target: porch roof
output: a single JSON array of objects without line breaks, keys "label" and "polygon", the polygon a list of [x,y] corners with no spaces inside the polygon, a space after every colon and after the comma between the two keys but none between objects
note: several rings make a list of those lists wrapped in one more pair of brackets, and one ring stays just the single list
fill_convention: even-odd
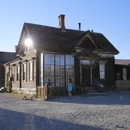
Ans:
[{"label": "porch roof", "polygon": [[130,59],[116,59],[115,62],[116,65],[128,65],[126,66],[130,65]]},{"label": "porch roof", "polygon": [[8,62],[17,58],[18,58],[14,52],[0,52],[0,64],[4,64]]}]

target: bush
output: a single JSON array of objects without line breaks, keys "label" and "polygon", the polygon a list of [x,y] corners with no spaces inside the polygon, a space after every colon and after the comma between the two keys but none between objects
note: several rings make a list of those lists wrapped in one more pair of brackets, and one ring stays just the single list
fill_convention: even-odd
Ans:
[{"label": "bush", "polygon": [[9,93],[13,92],[12,91],[11,88],[6,88],[6,92]]}]

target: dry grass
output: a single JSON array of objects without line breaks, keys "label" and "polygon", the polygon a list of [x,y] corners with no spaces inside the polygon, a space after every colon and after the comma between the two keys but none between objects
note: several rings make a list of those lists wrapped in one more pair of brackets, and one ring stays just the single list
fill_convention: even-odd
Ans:
[{"label": "dry grass", "polygon": [[10,98],[23,99],[25,96],[29,98],[35,95],[25,94],[24,94],[13,92],[8,94],[10,95],[9,96]]}]

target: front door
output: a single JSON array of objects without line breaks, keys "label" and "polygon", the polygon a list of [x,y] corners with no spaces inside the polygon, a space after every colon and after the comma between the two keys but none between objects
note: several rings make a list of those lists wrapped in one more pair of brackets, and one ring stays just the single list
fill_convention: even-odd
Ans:
[{"label": "front door", "polygon": [[88,65],[82,65],[82,82],[84,85],[85,86],[90,86],[91,85],[91,81],[90,70],[90,66]]}]

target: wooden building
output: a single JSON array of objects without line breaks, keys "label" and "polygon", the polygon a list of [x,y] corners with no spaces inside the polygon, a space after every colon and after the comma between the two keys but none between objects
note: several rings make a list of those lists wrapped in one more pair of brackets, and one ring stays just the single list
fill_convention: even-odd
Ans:
[{"label": "wooden building", "polygon": [[117,59],[115,60],[115,64],[116,72],[115,70],[116,76],[116,84],[117,88],[119,88],[121,90],[130,90],[130,60],[128,59]]},{"label": "wooden building", "polygon": [[117,59],[115,60],[116,72],[116,80],[130,80],[130,60],[126,59]]},{"label": "wooden building", "polygon": [[[24,23],[18,45],[16,47],[16,53],[21,57],[17,59],[9,62],[5,64],[5,84],[7,84],[9,78],[11,81],[13,90],[19,90],[25,92],[34,92],[35,94],[37,88],[41,88],[45,86],[48,81],[52,83],[50,85],[54,90],[54,95],[62,95],[66,94],[67,80],[71,77],[73,81],[73,91],[77,91],[77,87],[83,84],[86,86],[92,86],[93,79],[97,79],[103,84],[109,87],[111,85],[115,85],[115,60],[114,56],[119,53],[117,49],[111,44],[103,34],[87,30],[88,31],[81,31],[81,24],[79,23],[79,30],[67,29],[65,26],[65,15],[58,15],[59,23],[59,28],[29,23]],[[11,74],[7,75],[8,71]]]},{"label": "wooden building", "polygon": [[17,55],[16,57],[16,53],[12,52],[0,52],[0,87],[4,87],[5,85],[5,71],[4,64],[14,59],[16,59]]}]

